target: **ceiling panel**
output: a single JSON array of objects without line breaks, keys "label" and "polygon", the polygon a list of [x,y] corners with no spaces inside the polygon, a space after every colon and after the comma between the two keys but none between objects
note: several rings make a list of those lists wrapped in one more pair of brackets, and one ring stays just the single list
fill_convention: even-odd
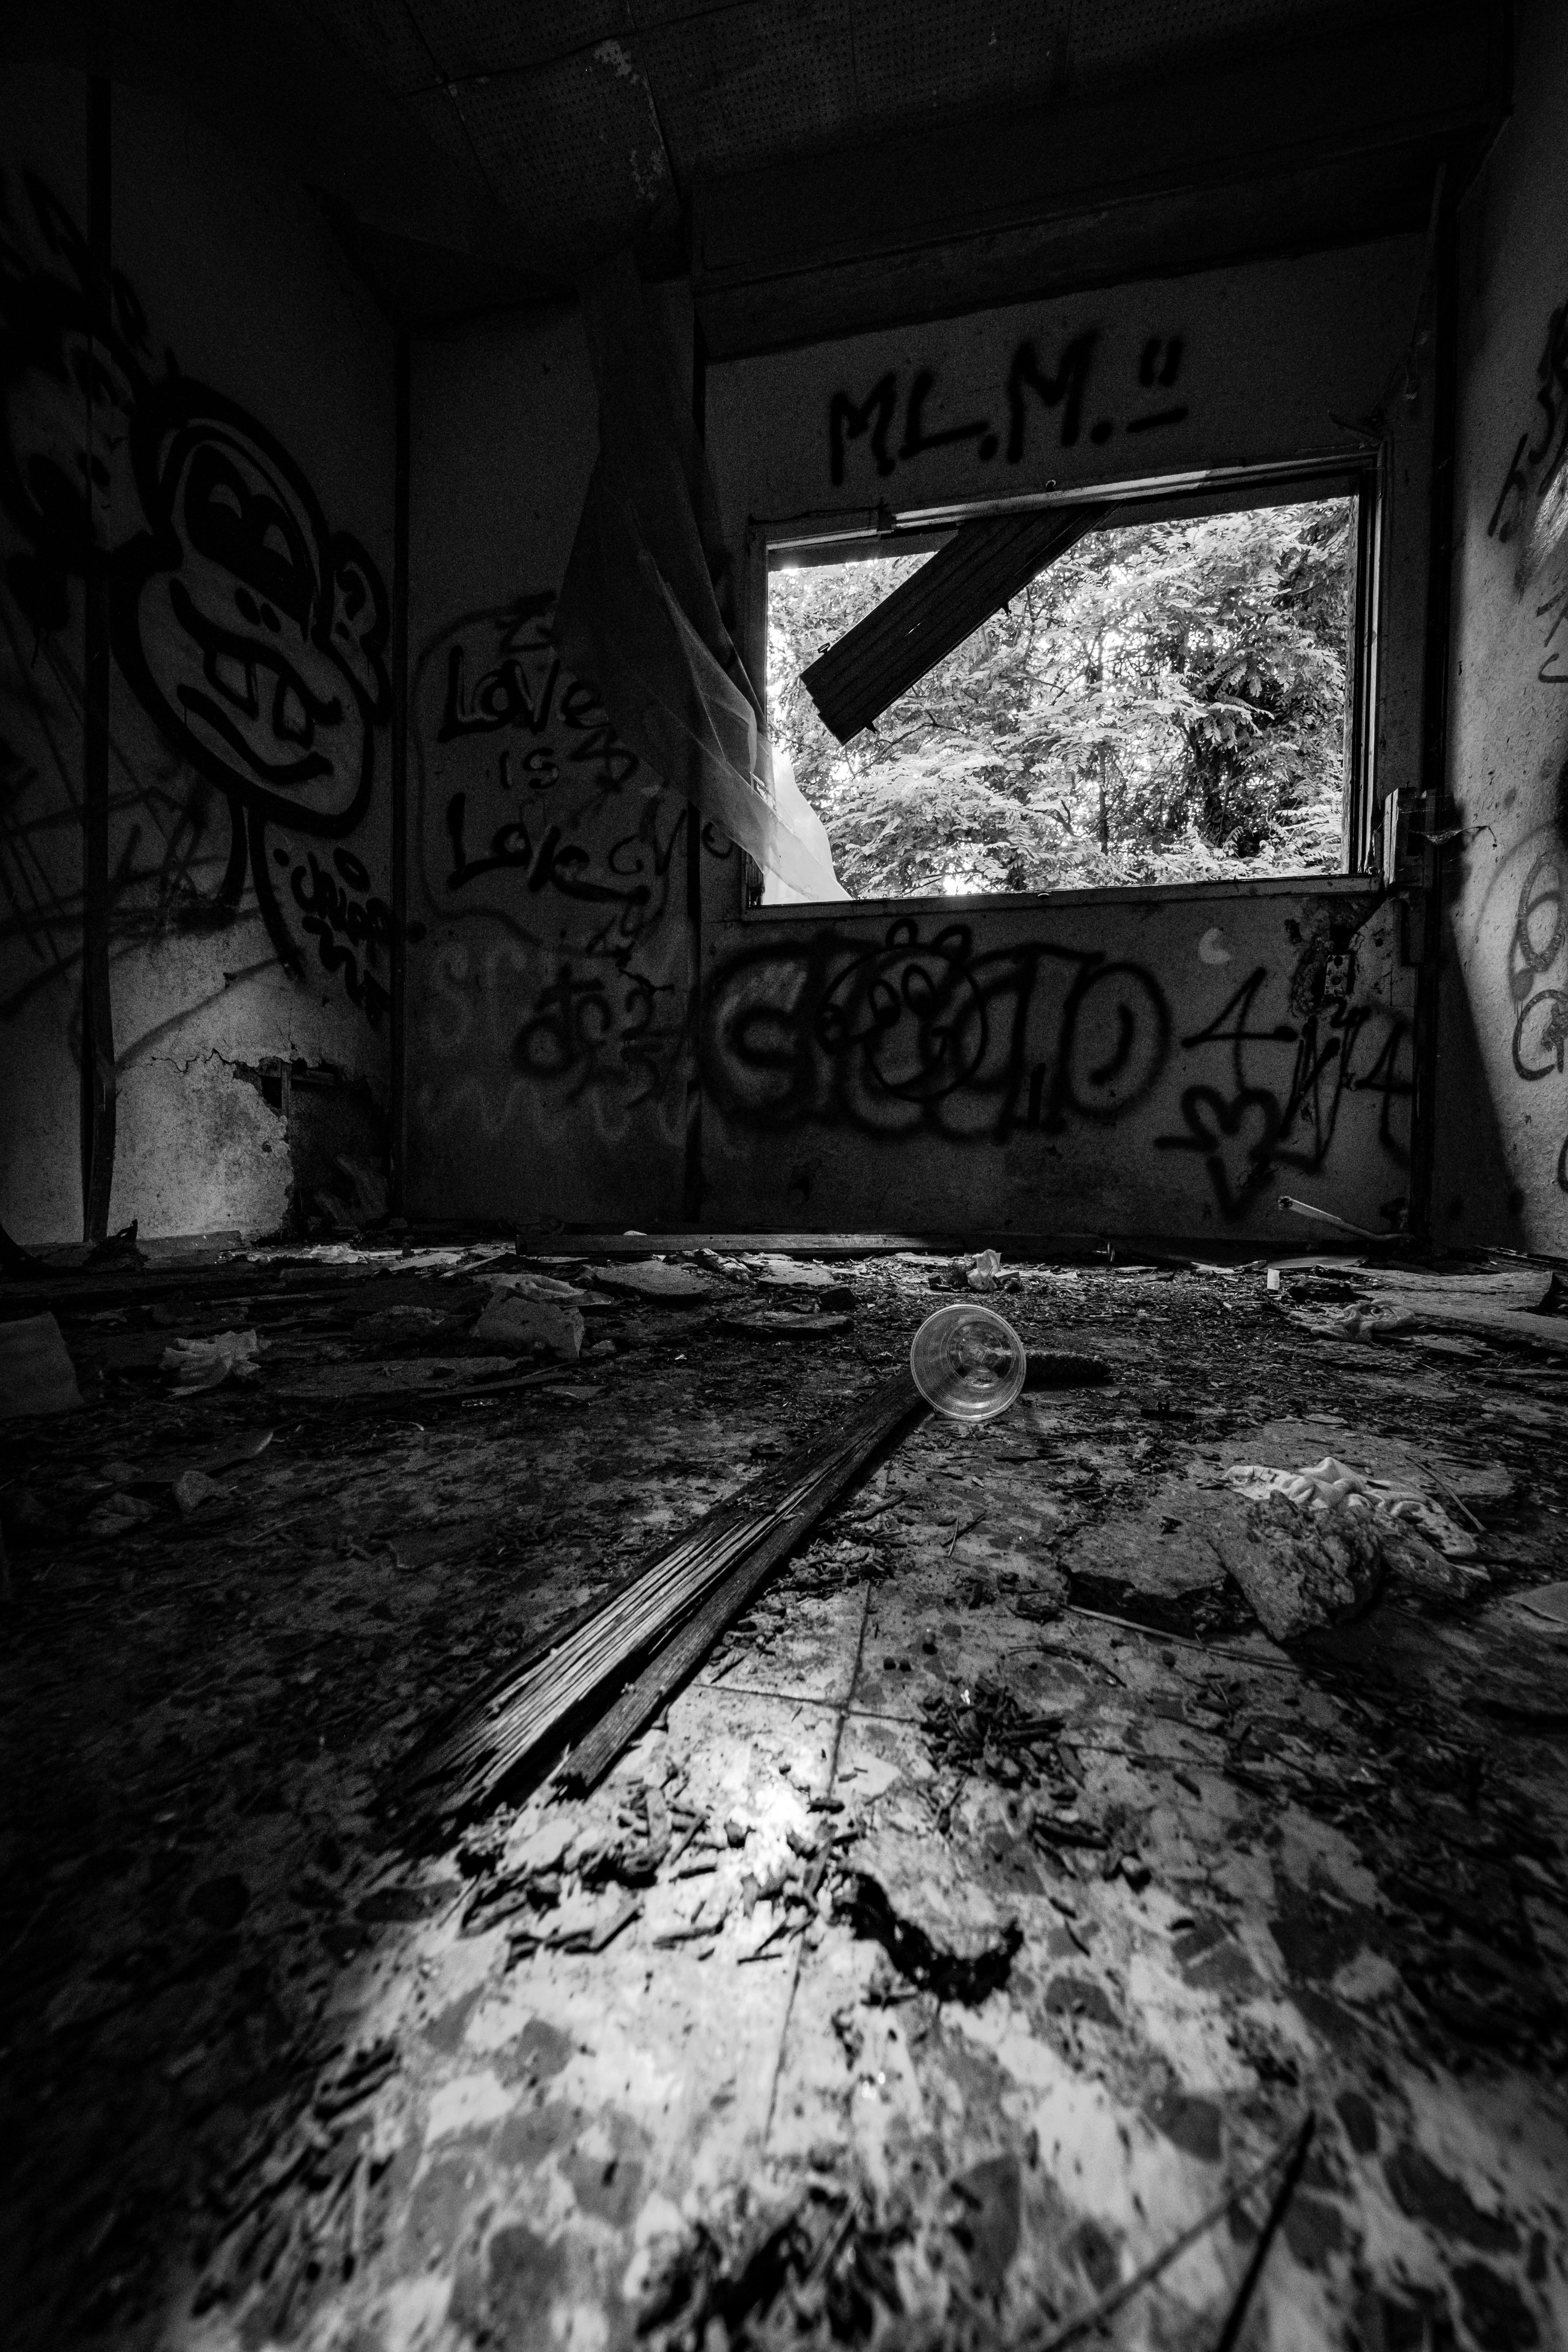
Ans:
[{"label": "ceiling panel", "polygon": [[626,11],[616,0],[548,0],[548,5],[524,5],[522,0],[405,0],[449,80],[541,65],[566,58],[626,31]]},{"label": "ceiling panel", "polygon": [[1069,10],[1066,0],[855,0],[852,14],[861,130],[868,133],[926,127],[940,119],[969,114],[990,101],[1007,108],[1049,96],[1062,63]]},{"label": "ceiling panel", "polygon": [[[812,212],[822,158],[843,167],[833,203],[833,239],[857,238],[861,215],[889,208],[877,156],[903,140],[920,159],[896,209],[924,215],[929,184],[955,220],[969,218],[968,179],[987,184],[1052,156],[1087,108],[1156,105],[1165,128],[1177,130],[1215,77],[1245,76],[1244,128],[1255,130],[1290,92],[1293,58],[1310,58],[1321,38],[1343,57],[1353,88],[1366,81],[1356,59],[1397,21],[1420,47],[1426,0],[314,0],[311,19],[479,186],[479,173],[531,254],[553,255],[558,265],[633,242],[659,267],[679,267],[681,205],[710,192],[710,222],[732,182],[799,166],[801,205]],[[1089,184],[1130,159],[1099,153],[1080,160]]]},{"label": "ceiling panel", "polygon": [[1174,61],[1223,48],[1229,56],[1264,49],[1276,42],[1324,26],[1347,24],[1368,30],[1397,10],[1400,0],[1075,0],[1072,14],[1070,77],[1075,91],[1101,89],[1109,82],[1135,75],[1140,79]]},{"label": "ceiling panel", "polygon": [[638,0],[637,48],[644,61],[678,180],[683,184],[837,143],[853,136],[858,127],[853,50],[845,0],[747,0],[747,4],[679,15],[672,6],[660,12],[663,21],[651,21],[646,0]]},{"label": "ceiling panel", "polygon": [[405,93],[400,102],[403,112],[420,128],[433,145],[456,166],[467,171],[495,193],[479,162],[472,137],[445,84],[434,84],[425,89]]},{"label": "ceiling panel", "polygon": [[492,73],[456,84],[453,98],[500,203],[533,236],[572,259],[605,253],[647,233],[676,210],[677,198],[648,87],[626,46],[611,40],[592,50],[525,72]]},{"label": "ceiling panel", "polygon": [[440,73],[405,0],[328,0],[319,12],[317,22],[331,41],[384,89],[396,96],[434,85]]}]

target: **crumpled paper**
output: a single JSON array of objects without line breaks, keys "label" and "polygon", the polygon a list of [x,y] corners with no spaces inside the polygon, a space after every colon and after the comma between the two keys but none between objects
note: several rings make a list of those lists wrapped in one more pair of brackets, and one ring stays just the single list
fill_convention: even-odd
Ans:
[{"label": "crumpled paper", "polygon": [[1227,1482],[1241,1495],[1257,1500],[1276,1493],[1303,1510],[1324,1512],[1339,1507],[1373,1512],[1413,1528],[1448,1559],[1462,1559],[1476,1556],[1478,1543],[1433,1497],[1415,1489],[1368,1477],[1329,1455],[1319,1463],[1292,1471],[1250,1463],[1232,1464],[1224,1472]]},{"label": "crumpled paper", "polygon": [[178,1398],[216,1386],[231,1375],[242,1381],[253,1380],[259,1375],[259,1338],[254,1330],[230,1330],[202,1338],[182,1338],[172,1341],[161,1359],[162,1369],[179,1375],[173,1394]]},{"label": "crumpled paper", "polygon": [[973,1255],[972,1261],[966,1261],[967,1282],[970,1288],[979,1291],[986,1291],[999,1286],[1003,1272],[1003,1262],[1000,1253],[994,1248],[987,1248]]},{"label": "crumpled paper", "polygon": [[1336,1308],[1287,1309],[1287,1320],[1321,1338],[1379,1340],[1406,1336],[1421,1328],[1421,1318],[1406,1309],[1373,1305],[1358,1305]]}]

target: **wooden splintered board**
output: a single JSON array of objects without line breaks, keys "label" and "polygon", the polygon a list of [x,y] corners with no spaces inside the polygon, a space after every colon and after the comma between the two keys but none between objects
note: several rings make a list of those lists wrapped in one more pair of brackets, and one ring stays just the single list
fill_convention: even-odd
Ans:
[{"label": "wooden splintered board", "polygon": [[411,1792],[447,1812],[466,1812],[482,1806],[598,1700],[612,1704],[626,1676],[647,1664],[646,1674],[571,1759],[564,1779],[589,1786],[695,1667],[721,1633],[887,1440],[926,1409],[906,1368],[902,1369],[838,1424],[836,1435],[796,1452],[719,1506],[542,1653],[525,1659],[496,1683],[416,1759],[410,1774]]}]

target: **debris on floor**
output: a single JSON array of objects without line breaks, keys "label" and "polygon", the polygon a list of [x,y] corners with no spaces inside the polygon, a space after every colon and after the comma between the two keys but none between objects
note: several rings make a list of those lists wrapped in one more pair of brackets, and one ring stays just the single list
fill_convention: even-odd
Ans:
[{"label": "debris on floor", "polygon": [[22,1418],[77,1411],[82,1402],[74,1367],[55,1316],[45,1312],[0,1321],[0,1419]]},{"label": "debris on floor", "polygon": [[473,1337],[490,1345],[515,1349],[542,1349],[563,1361],[575,1362],[582,1354],[587,1324],[578,1306],[503,1291],[483,1310],[473,1326]]},{"label": "debris on floor", "polygon": [[1292,1472],[1250,1463],[1232,1464],[1226,1472],[1228,1482],[1244,1495],[1254,1497],[1278,1494],[1300,1508],[1321,1514],[1342,1509],[1352,1515],[1368,1511],[1407,1526],[1433,1543],[1448,1558],[1469,1559],[1478,1551],[1475,1540],[1430,1495],[1364,1476],[1328,1455],[1319,1463]]},{"label": "debris on floor", "polygon": [[[795,1257],[778,1240],[573,1236],[284,1249],[11,1270],[0,1288],[0,1335],[49,1322],[81,1404],[11,1410],[0,1439],[10,1812],[0,1916],[16,2341],[435,2352],[507,2344],[1028,2346],[1136,2345],[1533,2347],[1568,2341],[1568,1855],[1562,1427],[1568,1369],[1516,1327],[1555,1329],[1543,1268],[1320,1256],[1266,1266],[1005,1257],[999,1299],[1029,1360],[1009,1409],[973,1426],[926,1414],[847,1458],[966,1251],[886,1244]],[[631,1639],[558,1736],[577,1775],[484,1772],[462,1806],[410,1802],[405,1773],[537,1667],[617,1622]],[[648,1567],[691,1558],[724,1538],[673,1615],[623,1622]],[[544,1308],[584,1326],[580,1355],[479,1329],[492,1311]],[[216,1361],[228,1335],[252,1378],[173,1383],[163,1359]],[[1298,1312],[1407,1310],[1408,1328],[1301,1328]],[[754,1314],[813,1325],[808,1349],[734,1327]],[[799,1526],[803,1465],[845,1473]]]},{"label": "debris on floor", "polygon": [[260,1370],[258,1358],[260,1341],[255,1330],[225,1330],[205,1337],[177,1338],[163,1349],[162,1369],[174,1375],[175,1384],[171,1393],[177,1398],[216,1387],[231,1376],[242,1381],[255,1380]]}]

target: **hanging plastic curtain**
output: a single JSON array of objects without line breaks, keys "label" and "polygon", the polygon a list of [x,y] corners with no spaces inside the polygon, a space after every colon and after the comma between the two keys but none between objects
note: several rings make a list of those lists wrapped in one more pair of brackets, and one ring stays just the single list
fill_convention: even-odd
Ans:
[{"label": "hanging plastic curtain", "polygon": [[775,763],[761,723],[760,705],[720,606],[729,566],[712,485],[697,434],[647,316],[639,280],[629,255],[594,267],[581,284],[582,310],[599,398],[600,449],[558,601],[552,637],[565,664],[595,684],[616,732],[670,788],[678,790],[796,898],[841,899],[848,896],[835,877],[825,829],[795,788],[786,758]]}]

